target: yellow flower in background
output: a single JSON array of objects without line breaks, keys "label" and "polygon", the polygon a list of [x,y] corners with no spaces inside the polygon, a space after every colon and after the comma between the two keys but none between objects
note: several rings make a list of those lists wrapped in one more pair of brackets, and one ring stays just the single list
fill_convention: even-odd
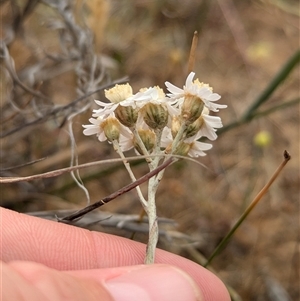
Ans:
[{"label": "yellow flower in background", "polygon": [[270,145],[270,144],[272,140],[271,134],[267,131],[261,131],[255,135],[253,141],[254,139],[254,144],[262,148],[267,146]]},{"label": "yellow flower in background", "polygon": [[268,58],[271,56],[273,51],[272,46],[271,44],[264,41],[259,41],[261,42],[254,43],[248,47],[247,51],[246,53],[248,58],[253,62],[259,62]]}]

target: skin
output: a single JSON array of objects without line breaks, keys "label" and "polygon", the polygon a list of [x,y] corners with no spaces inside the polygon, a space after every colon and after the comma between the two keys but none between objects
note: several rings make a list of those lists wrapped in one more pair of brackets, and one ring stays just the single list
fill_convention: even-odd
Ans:
[{"label": "skin", "polygon": [[193,262],[179,256],[158,249],[156,255],[156,263],[152,265],[143,265],[145,250],[146,245],[123,238],[98,232],[94,232],[64,224],[45,220],[0,208],[1,237],[0,235],[1,261],[0,272],[3,291],[2,295],[3,301],[14,300],[58,300],[88,300],[118,301],[137,300],[145,301],[160,300],[200,300],[211,301],[215,300],[226,301],[230,300],[228,293],[223,283],[212,273]]}]

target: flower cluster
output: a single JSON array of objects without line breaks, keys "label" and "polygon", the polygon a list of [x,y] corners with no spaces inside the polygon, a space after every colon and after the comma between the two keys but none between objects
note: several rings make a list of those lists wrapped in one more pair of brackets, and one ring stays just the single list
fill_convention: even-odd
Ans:
[{"label": "flower cluster", "polygon": [[213,93],[212,89],[209,85],[202,83],[197,79],[193,80],[195,73],[191,72],[188,76],[185,84],[182,89],[175,86],[167,81],[165,84],[169,93],[165,94],[161,88],[157,86],[142,89],[134,95],[131,87],[128,83],[124,85],[117,85],[109,90],[105,90],[105,96],[111,102],[107,103],[96,100],[94,101],[101,107],[93,111],[93,118],[88,119],[91,124],[87,125],[83,125],[85,135],[91,135],[96,134],[100,141],[117,142],[120,148],[123,152],[133,148],[139,153],[145,155],[161,152],[178,155],[196,157],[205,155],[205,151],[210,149],[213,145],[197,141],[202,137],[206,137],[210,140],[214,140],[217,138],[216,129],[223,127],[220,117],[209,115],[210,111],[217,112],[221,109],[228,106],[219,104],[215,102],[221,98],[219,94]]}]

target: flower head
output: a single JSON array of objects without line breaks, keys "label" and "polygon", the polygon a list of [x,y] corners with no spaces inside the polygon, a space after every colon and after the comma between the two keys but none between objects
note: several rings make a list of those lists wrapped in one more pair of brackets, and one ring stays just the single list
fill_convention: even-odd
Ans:
[{"label": "flower head", "polygon": [[206,156],[206,153],[204,151],[208,150],[212,148],[212,144],[200,142],[195,140],[191,143],[190,144],[190,148],[188,154],[191,158],[192,157]]},{"label": "flower head", "polygon": [[118,107],[120,105],[125,101],[129,99],[133,98],[132,87],[127,83],[128,84],[120,85],[116,85],[112,88],[108,90],[105,90],[105,96],[110,102],[108,103],[97,100],[95,100],[96,104],[97,104],[102,108],[94,110],[93,109],[94,115],[93,113],[93,117],[97,117],[101,116],[105,117],[113,113]]},{"label": "flower head", "polygon": [[145,123],[151,128],[154,129],[162,129],[167,125],[168,119],[168,111],[161,105],[156,105],[152,103],[147,103],[143,108],[142,112]]},{"label": "flower head", "polygon": [[134,108],[131,106],[124,106],[120,105],[114,111],[117,118],[121,123],[127,127],[131,128],[132,127],[136,124],[138,117],[138,110]]},{"label": "flower head", "polygon": [[96,134],[100,142],[107,140],[107,139],[104,132],[102,127],[101,126],[102,121],[103,123],[103,119],[100,117],[96,118],[98,119],[92,118],[89,119],[89,120],[91,124],[85,125],[82,126],[86,129],[84,129],[83,132],[84,135],[88,136]]},{"label": "flower head", "polygon": [[[149,93],[145,93],[141,91],[135,94],[132,94],[132,89],[130,85],[126,84],[127,85],[117,85],[109,90],[105,90],[105,95],[111,102],[108,103],[97,100],[95,100],[96,104],[97,104],[102,108],[94,110],[93,117],[103,116],[104,118],[113,113],[120,107],[131,107],[132,109],[131,115],[135,114],[134,110],[138,107],[139,109],[143,105],[148,101],[149,101],[150,97]],[[119,112],[118,115],[125,115],[131,111],[128,108],[127,113],[123,110],[123,112]],[[128,122],[132,124],[132,120]],[[118,110],[122,110],[122,108]],[[126,123],[127,121],[123,122]]]},{"label": "flower head", "polygon": [[112,88],[108,90],[105,90],[105,97],[113,103],[119,103],[129,98],[133,95],[132,91],[132,87],[127,83],[128,84],[119,85],[117,84]]},{"label": "flower head", "polygon": [[211,140],[216,140],[217,136],[216,133],[216,129],[219,128],[223,127],[223,125],[220,117],[216,116],[211,116],[209,115],[209,111],[205,106],[204,108],[201,115],[196,121],[191,124],[187,126],[186,133],[186,138],[191,137],[195,135],[199,132],[199,135],[206,137]]},{"label": "flower head", "polygon": [[201,127],[199,130],[200,135],[206,137],[210,140],[212,140],[212,141],[217,139],[216,129],[224,127],[223,126],[223,125],[220,117],[216,116],[210,116],[209,114],[205,114],[203,113],[200,117],[200,118],[203,122]]},{"label": "flower head", "polygon": [[102,142],[103,141],[107,140],[111,141],[114,140],[118,140],[122,136],[126,137],[130,137],[130,131],[118,121],[114,114],[113,113],[109,116],[104,118],[100,115],[97,119],[93,118],[90,118],[89,120],[91,124],[85,125],[82,126],[85,128],[83,132],[87,136],[96,134],[98,138],[98,140]]},{"label": "flower head", "polygon": [[168,82],[165,82],[165,84],[170,93],[166,95],[174,99],[182,99],[179,101],[184,101],[184,97],[196,97],[200,98],[206,107],[210,110],[217,112],[222,108],[226,108],[228,106],[213,103],[222,97],[218,94],[212,92],[212,88],[206,84],[202,83],[197,79],[193,81],[195,74],[196,73],[192,72],[188,76],[185,85],[184,84],[183,89],[179,88]]},{"label": "flower head", "polygon": [[[143,100],[139,101],[136,102],[136,104],[140,109],[144,106],[149,103],[156,105],[160,105],[166,109],[171,116],[173,115],[177,115],[179,114],[179,110],[178,109],[175,105],[177,102],[177,100],[172,99],[166,96],[162,89],[158,86],[154,86],[147,89],[141,89],[139,93],[143,94],[144,98]],[[138,99],[141,97],[137,97]]]},{"label": "flower head", "polygon": [[[152,130],[148,129],[140,129],[139,131],[138,129],[138,134],[147,151],[150,153],[151,153],[154,147],[156,140],[156,136],[154,132]],[[138,142],[135,138],[133,141],[135,149],[139,154],[143,154],[143,152]]]},{"label": "flower head", "polygon": [[[197,135],[194,136],[183,140],[182,142],[181,140],[175,150],[174,154],[178,155],[182,155],[184,156],[188,155],[191,157],[205,156],[206,154],[204,151],[208,150],[212,148],[212,145],[210,144],[197,141],[201,136],[198,132]],[[165,147],[165,151],[166,153],[170,153],[172,149],[173,138],[170,129],[166,127],[163,132],[163,133],[161,141],[161,147]]]},{"label": "flower head", "polygon": [[196,141],[201,138],[201,134],[199,131],[195,136],[185,139],[184,142],[190,145],[190,149],[189,150],[188,155],[192,157],[205,156],[206,156],[206,153],[204,151],[210,150],[212,148],[212,144]]}]

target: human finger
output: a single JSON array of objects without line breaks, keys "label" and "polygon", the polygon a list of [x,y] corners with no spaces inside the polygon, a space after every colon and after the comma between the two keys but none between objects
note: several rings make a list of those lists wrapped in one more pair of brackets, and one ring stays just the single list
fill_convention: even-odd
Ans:
[{"label": "human finger", "polygon": [[[56,269],[63,270],[73,270],[103,268],[136,265],[143,264],[146,245],[123,238],[98,232],[90,231],[68,225],[36,218],[5,209],[1,208],[0,212],[2,219],[2,258],[4,261],[17,260],[22,260],[35,261]],[[218,299],[218,296],[225,296],[227,291],[223,283],[214,275],[207,270],[195,263],[179,256],[158,249],[156,252],[156,263],[163,263],[176,266],[190,275],[198,285],[203,293],[206,300],[227,300],[225,299]]]},{"label": "human finger", "polygon": [[39,300],[49,301],[53,300],[60,301],[68,300],[79,301],[83,300],[90,301],[96,301],[100,300],[107,301],[115,301],[109,291],[97,282],[90,279],[79,278],[47,267],[43,265],[31,262],[17,262],[9,264],[1,262],[2,294],[1,300],[6,301],[14,300],[17,301],[41,301]]},{"label": "human finger", "polygon": [[[171,300],[175,301],[192,300],[204,301],[202,295],[198,287],[189,276],[177,268],[171,266],[161,265],[135,266],[110,269],[98,270],[75,271],[67,272],[54,270],[43,265],[31,262],[21,262],[19,261],[8,264],[4,264],[3,268],[2,276],[5,282],[5,291],[3,301],[12,300],[28,300],[32,301],[39,300],[54,300],[58,301],[62,300],[109,301],[130,301],[128,300],[154,301],[158,300],[163,301]],[[14,285],[18,282],[18,286]]]}]

